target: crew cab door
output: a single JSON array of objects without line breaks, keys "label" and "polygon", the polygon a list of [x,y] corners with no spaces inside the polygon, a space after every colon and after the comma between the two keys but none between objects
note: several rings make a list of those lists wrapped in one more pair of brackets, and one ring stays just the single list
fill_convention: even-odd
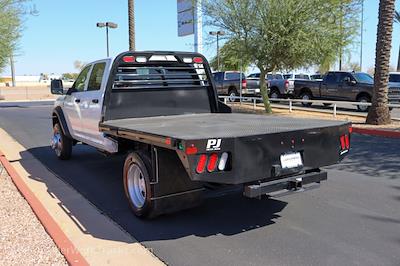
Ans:
[{"label": "crew cab door", "polygon": [[339,100],[351,100],[355,101],[356,99],[356,95],[358,94],[360,90],[358,89],[356,85],[357,83],[354,77],[349,73],[341,73],[339,86],[338,97]]},{"label": "crew cab door", "polygon": [[84,139],[91,144],[96,143],[102,145],[104,137],[100,132],[98,126],[101,119],[101,115],[103,103],[103,99],[106,83],[107,82],[106,75],[106,70],[108,70],[109,65],[109,61],[99,61],[94,63],[91,70],[89,74],[88,83],[86,88],[81,97],[81,115],[82,131]]},{"label": "crew cab door", "polygon": [[329,72],[325,77],[321,85],[320,94],[321,94],[321,98],[332,99],[338,99],[339,79],[340,75],[339,73]]},{"label": "crew cab door", "polygon": [[64,99],[64,103],[63,110],[68,126],[69,130],[73,137],[79,139],[84,136],[82,128],[81,118],[82,114],[81,110],[83,94],[85,89],[87,85],[89,73],[92,65],[87,65],[81,72],[72,87],[68,91]]}]

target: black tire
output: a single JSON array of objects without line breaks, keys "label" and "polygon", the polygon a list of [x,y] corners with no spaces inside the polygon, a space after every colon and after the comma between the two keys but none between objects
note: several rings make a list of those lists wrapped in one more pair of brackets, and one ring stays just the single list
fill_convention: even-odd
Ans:
[{"label": "black tire", "polygon": [[[370,103],[371,102],[371,98],[369,96],[365,95],[360,95],[362,96],[357,97],[357,102],[366,102]],[[368,112],[370,107],[371,106],[357,105],[357,107],[358,111],[363,112]]]},{"label": "black tire", "polygon": [[[311,100],[312,98],[312,96],[310,92],[306,91],[302,92],[300,95],[300,99],[305,100]],[[313,104],[310,102],[302,102],[302,105],[305,107],[309,107]]]},{"label": "black tire", "polygon": [[234,98],[232,100],[230,97],[237,97],[238,95],[238,93],[236,89],[234,88],[230,88],[228,92],[228,96],[230,96],[228,99],[229,102],[235,102],[238,100]]},{"label": "black tire", "polygon": [[[278,89],[274,88],[272,88],[270,93],[269,96],[270,99],[277,99],[281,97],[280,92]],[[272,103],[280,103],[277,101],[272,101]]]},{"label": "black tire", "polygon": [[[124,191],[131,209],[137,217],[152,217],[153,212],[154,210],[153,205],[151,200],[152,196],[151,181],[150,182],[151,164],[150,159],[145,153],[141,152],[133,152],[128,154],[125,161],[123,171],[123,175]],[[142,190],[137,191],[134,189],[135,185],[135,178],[130,171],[135,171],[140,170],[139,175],[142,177],[138,177],[139,182],[143,182],[145,190],[144,195]],[[143,198],[138,198],[141,194]]]},{"label": "black tire", "polygon": [[73,142],[73,139],[70,138],[65,135],[59,123],[56,123],[53,127],[53,131],[52,148],[54,149],[57,156],[60,160],[67,160],[71,158]]}]

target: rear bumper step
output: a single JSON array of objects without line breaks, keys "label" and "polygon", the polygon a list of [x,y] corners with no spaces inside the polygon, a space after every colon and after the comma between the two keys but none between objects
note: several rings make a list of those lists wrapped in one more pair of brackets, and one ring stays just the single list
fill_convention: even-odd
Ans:
[{"label": "rear bumper step", "polygon": [[243,194],[247,197],[252,198],[258,197],[262,195],[282,190],[296,190],[300,188],[304,185],[315,183],[319,183],[322,181],[327,180],[327,173],[323,171],[318,172],[313,172],[305,174],[294,176],[287,178],[262,183],[249,185],[244,186],[244,190]]}]

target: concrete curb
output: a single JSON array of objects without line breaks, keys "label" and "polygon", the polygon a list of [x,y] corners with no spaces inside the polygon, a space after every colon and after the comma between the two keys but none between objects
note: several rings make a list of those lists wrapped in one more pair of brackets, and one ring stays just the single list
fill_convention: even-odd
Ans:
[{"label": "concrete curb", "polygon": [[2,152],[0,150],[0,160],[6,170],[10,176],[17,188],[26,200],[45,229],[49,235],[53,240],[60,251],[64,256],[70,265],[83,266],[89,265],[88,263],[79,252],[54,220],[47,211],[38,199],[27,186],[11,164],[10,163]]},{"label": "concrete curb", "polygon": [[400,131],[395,131],[376,129],[371,129],[356,127],[353,126],[353,133],[355,133],[367,135],[384,137],[391,138],[400,138]]}]

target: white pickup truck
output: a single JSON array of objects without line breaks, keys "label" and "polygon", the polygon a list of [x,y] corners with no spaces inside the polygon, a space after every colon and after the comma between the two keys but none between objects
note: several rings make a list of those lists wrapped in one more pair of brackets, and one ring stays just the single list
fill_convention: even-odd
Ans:
[{"label": "white pickup truck", "polygon": [[151,217],[195,206],[200,203],[206,190],[235,186],[243,189],[243,194],[248,197],[258,197],[264,194],[285,189],[294,190],[308,184],[319,183],[327,178],[327,174],[318,168],[340,162],[350,149],[350,124],[346,122],[299,119],[272,116],[232,113],[229,107],[219,102],[209,65],[203,56],[195,53],[175,52],[125,52],[115,58],[96,61],[87,65],[79,75],[72,87],[64,94],[61,81],[52,82],[51,90],[53,94],[63,94],[56,101],[52,114],[53,132],[51,144],[57,156],[63,160],[70,159],[74,144],[85,143],[106,154],[126,154],[125,167],[121,169],[126,196],[133,211],[139,217]]}]

